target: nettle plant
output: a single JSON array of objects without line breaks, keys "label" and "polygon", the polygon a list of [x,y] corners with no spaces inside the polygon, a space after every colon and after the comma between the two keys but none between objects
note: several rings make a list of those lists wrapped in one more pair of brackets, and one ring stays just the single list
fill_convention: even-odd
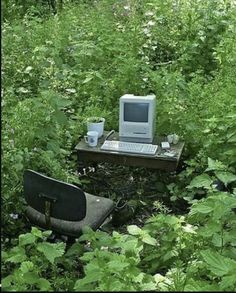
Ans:
[{"label": "nettle plant", "polygon": [[226,191],[231,192],[235,186],[236,181],[235,168],[233,164],[228,165],[216,159],[211,159],[210,157],[206,157],[203,149],[196,155],[195,159],[187,161],[187,168],[183,171],[177,176],[176,181],[168,185],[168,188],[171,195],[170,200],[175,201],[181,199],[183,199],[191,204],[202,198],[206,196],[208,192]]},{"label": "nettle plant", "polygon": [[106,233],[99,231],[95,232],[90,229],[87,229],[86,233],[80,237],[79,241],[87,241],[90,251],[85,253],[80,259],[84,264],[84,278],[80,279],[75,283],[74,290],[77,291],[109,291],[113,290],[120,291],[128,290],[128,291],[151,290],[156,289],[156,285],[155,278],[149,274],[145,273],[139,268],[140,260],[140,255],[143,249],[144,245],[156,246],[156,240],[150,236],[147,232],[134,225],[132,225],[127,227],[130,235],[123,235],[117,232],[113,232],[111,236]]},{"label": "nettle plant", "polygon": [[209,191],[206,198],[197,201],[193,204],[189,214],[185,217],[178,217],[171,215],[157,215],[149,219],[143,229],[148,229],[150,235],[157,240],[158,249],[151,250],[147,247],[144,249],[146,257],[142,258],[142,264],[143,270],[148,273],[155,273],[155,279],[160,290],[187,291],[222,290],[233,291],[236,284],[235,274],[236,264],[235,246],[236,244],[236,212],[235,214],[236,202],[235,191],[231,194],[227,192]]},{"label": "nettle plant", "polygon": [[[30,233],[22,234],[18,237],[18,244],[9,250],[2,252],[3,267],[2,270],[2,289],[8,291],[33,291],[37,290],[44,291],[51,291],[65,289],[71,289],[75,279],[76,274],[75,271],[75,261],[70,258],[63,258],[65,251],[65,243],[62,242],[58,243],[50,243],[46,241],[47,237],[51,234],[51,231],[45,231],[43,232],[33,227]],[[10,270],[11,274],[7,274]]]},{"label": "nettle plant", "polygon": [[208,197],[194,203],[189,214],[188,220],[198,226],[198,241],[201,247],[198,251],[198,255],[192,267],[189,268],[190,280],[188,289],[197,288],[202,284],[202,289],[221,290],[234,291],[236,284],[235,274],[236,268],[236,257],[235,253],[236,237],[236,215],[235,211],[236,207],[236,193],[231,194],[227,192],[209,192]]}]

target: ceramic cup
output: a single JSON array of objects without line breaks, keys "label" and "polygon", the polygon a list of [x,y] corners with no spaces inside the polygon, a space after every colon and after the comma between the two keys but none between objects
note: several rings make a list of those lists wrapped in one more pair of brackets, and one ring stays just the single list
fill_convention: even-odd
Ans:
[{"label": "ceramic cup", "polygon": [[96,131],[88,131],[86,136],[84,136],[85,142],[88,143],[89,146],[93,147],[97,146],[98,140],[98,132]]},{"label": "ceramic cup", "polygon": [[171,145],[173,142],[174,135],[172,134],[168,135],[167,136],[167,140]]}]

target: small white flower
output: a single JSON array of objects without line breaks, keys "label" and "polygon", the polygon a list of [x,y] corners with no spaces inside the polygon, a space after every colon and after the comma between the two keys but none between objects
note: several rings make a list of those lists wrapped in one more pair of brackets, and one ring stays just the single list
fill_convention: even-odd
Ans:
[{"label": "small white flower", "polygon": [[130,10],[130,6],[126,5],[128,6],[124,6],[125,11],[126,10]]},{"label": "small white flower", "polygon": [[106,246],[101,246],[101,250],[106,251],[108,251],[108,247]]},{"label": "small white flower", "polygon": [[134,180],[133,176],[129,176],[131,177],[129,178],[132,183]]},{"label": "small white flower", "polygon": [[155,25],[156,22],[151,20],[147,23],[148,26],[152,26]]},{"label": "small white flower", "polygon": [[153,12],[149,11],[145,13],[145,16],[153,16],[155,14]]},{"label": "small white flower", "polygon": [[10,216],[10,217],[15,220],[18,219],[19,215],[17,214],[12,213],[8,215]]},{"label": "small white flower", "polygon": [[144,28],[143,32],[145,33],[143,34],[148,34],[149,33],[149,29],[148,28]]}]

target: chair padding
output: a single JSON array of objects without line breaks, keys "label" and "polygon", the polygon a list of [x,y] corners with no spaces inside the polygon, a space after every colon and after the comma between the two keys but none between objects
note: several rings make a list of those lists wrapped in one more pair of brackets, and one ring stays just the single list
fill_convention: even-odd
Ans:
[{"label": "chair padding", "polygon": [[[88,226],[95,230],[101,225],[110,214],[114,208],[114,202],[111,200],[106,198],[100,197],[85,193],[87,203],[87,207],[86,214],[85,218],[80,221],[71,221],[61,220],[51,217],[51,228],[48,230],[52,230],[61,234],[70,236],[75,237],[79,237],[82,233],[82,228]],[[45,215],[39,212],[32,207],[28,206],[26,212],[29,219],[32,223],[43,228],[47,229],[45,219]]]},{"label": "chair padding", "polygon": [[24,173],[24,193],[27,204],[41,213],[45,214],[45,199],[39,196],[43,194],[56,199],[56,202],[52,204],[51,209],[51,216],[58,219],[69,221],[78,221],[83,219],[86,215],[86,198],[84,192],[79,188],[71,184],[67,183],[48,177],[37,172],[32,170],[26,170]]}]

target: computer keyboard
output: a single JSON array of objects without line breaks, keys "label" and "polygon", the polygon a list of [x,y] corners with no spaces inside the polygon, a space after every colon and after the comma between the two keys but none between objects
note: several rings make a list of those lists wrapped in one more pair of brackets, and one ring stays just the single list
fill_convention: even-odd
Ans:
[{"label": "computer keyboard", "polygon": [[135,153],[142,154],[153,155],[156,153],[158,146],[158,145],[147,144],[143,143],[138,143],[128,142],[118,141],[110,140],[112,141],[106,140],[101,147],[102,150],[107,150],[121,152]]}]

